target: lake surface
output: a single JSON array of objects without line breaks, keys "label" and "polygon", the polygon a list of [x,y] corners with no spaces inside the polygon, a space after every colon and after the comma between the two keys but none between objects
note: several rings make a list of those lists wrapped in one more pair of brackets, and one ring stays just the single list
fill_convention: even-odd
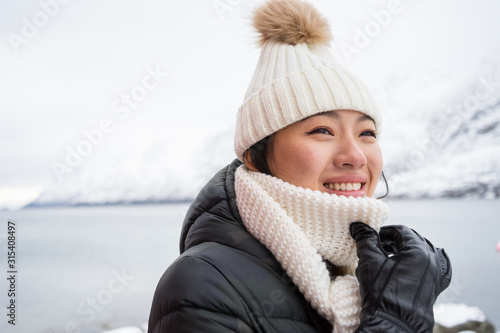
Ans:
[{"label": "lake surface", "polygon": [[[29,333],[72,332],[92,333],[124,326],[139,326],[147,321],[152,297],[158,281],[165,269],[178,255],[178,242],[181,225],[188,205],[120,206],[34,209],[12,212],[0,212],[0,267],[7,276],[7,220],[16,220],[17,236],[16,327],[7,324],[8,281],[4,278],[0,280],[0,297],[2,304],[0,331]],[[464,303],[480,307],[500,330],[500,306],[496,304],[500,298],[500,253],[495,250],[500,237],[500,201],[451,201],[388,201],[391,211],[389,224],[407,224],[440,247],[444,247],[451,258],[453,266],[453,282],[438,302]]]}]

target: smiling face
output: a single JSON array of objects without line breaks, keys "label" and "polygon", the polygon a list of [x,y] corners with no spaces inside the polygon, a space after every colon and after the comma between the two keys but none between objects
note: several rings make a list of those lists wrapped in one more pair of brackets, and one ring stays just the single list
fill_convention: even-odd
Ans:
[{"label": "smiling face", "polygon": [[383,164],[381,151],[376,138],[376,128],[372,119],[364,114],[356,111],[346,110],[339,110],[322,113],[312,116],[288,126],[275,133],[272,143],[272,156],[268,157],[269,167],[272,175],[294,185],[332,194],[357,197],[364,196],[372,196],[374,192],[382,171]]}]

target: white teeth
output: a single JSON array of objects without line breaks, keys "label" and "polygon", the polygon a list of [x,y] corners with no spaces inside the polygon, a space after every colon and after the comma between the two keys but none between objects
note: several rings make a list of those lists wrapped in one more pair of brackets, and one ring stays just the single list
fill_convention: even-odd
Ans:
[{"label": "white teeth", "polygon": [[356,191],[360,189],[361,189],[362,184],[360,183],[327,183],[323,185],[330,190],[343,191]]}]

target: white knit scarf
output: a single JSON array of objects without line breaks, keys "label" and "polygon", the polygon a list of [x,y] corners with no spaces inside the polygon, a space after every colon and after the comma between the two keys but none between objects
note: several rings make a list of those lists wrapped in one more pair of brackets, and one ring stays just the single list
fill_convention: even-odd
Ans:
[{"label": "white knit scarf", "polygon": [[[378,231],[382,223],[387,219],[388,209],[384,202],[371,198],[357,198],[333,195],[295,186],[269,175],[250,171],[243,165],[236,170],[235,185],[237,205],[244,224],[251,234],[267,247],[279,262],[307,300],[324,317],[334,326],[334,332],[354,332],[359,325],[359,316],[361,305],[358,282],[354,275],[357,259],[355,242],[350,235],[349,226],[351,222],[359,221],[367,224]],[[323,258],[347,272],[346,276],[341,276],[332,281]]]}]

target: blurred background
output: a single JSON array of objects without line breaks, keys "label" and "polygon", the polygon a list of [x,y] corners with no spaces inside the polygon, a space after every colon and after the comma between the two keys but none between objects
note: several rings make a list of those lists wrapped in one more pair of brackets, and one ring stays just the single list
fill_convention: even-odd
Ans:
[{"label": "blurred background", "polygon": [[[18,236],[18,327],[0,321],[1,332],[56,332],[67,331],[98,332],[127,325],[138,326],[146,322],[154,288],[163,271],[178,254],[178,234],[187,206],[207,180],[235,157],[233,143],[235,117],[258,59],[257,37],[250,27],[251,10],[262,0],[116,1],[27,0],[14,2],[0,1],[0,152],[0,214],[1,256],[6,273],[7,220],[16,221]],[[458,283],[445,301],[477,303],[499,327],[497,285],[500,263],[495,247],[500,238],[499,220],[500,168],[500,1],[363,0],[359,1],[319,0],[311,2],[328,18],[334,35],[333,54],[368,85],[383,111],[384,123],[380,142],[384,153],[385,171],[390,187],[389,206],[394,208],[390,223],[420,224],[434,242],[453,248],[458,259]],[[3,280],[1,295],[6,295],[7,285]]]}]

